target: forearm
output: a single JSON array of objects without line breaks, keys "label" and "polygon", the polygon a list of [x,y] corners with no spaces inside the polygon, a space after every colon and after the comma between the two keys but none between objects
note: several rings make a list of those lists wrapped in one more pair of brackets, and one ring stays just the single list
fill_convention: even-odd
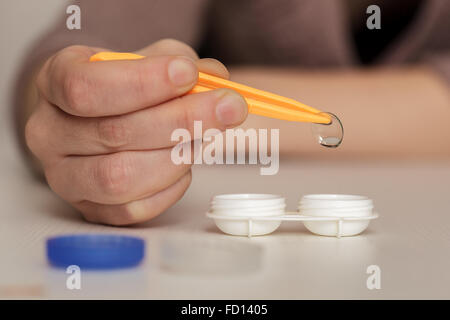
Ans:
[{"label": "forearm", "polygon": [[[406,67],[393,69],[375,69],[369,70],[308,72],[282,69],[252,68],[235,68],[231,70],[232,80],[293,98],[323,111],[327,111],[337,114],[343,122],[345,135],[343,143],[338,149],[333,151],[333,157],[379,157],[450,157],[450,127],[447,122],[450,117],[450,98],[448,85],[432,71],[424,67]],[[316,156],[329,155],[326,149],[319,146],[313,138],[308,124],[282,121],[255,116],[250,116],[244,124],[245,128],[280,128],[280,152],[285,155],[294,155],[299,154]]]}]

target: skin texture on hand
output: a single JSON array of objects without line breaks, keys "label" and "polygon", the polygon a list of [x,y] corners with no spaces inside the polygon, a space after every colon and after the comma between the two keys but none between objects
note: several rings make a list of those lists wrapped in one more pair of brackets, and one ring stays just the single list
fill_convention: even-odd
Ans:
[{"label": "skin texture on hand", "polygon": [[127,225],[149,220],[165,210],[181,198],[191,182],[191,164],[175,165],[170,159],[171,150],[175,143],[170,140],[172,131],[179,128],[188,129],[192,134],[194,120],[202,120],[204,128],[216,128],[222,130],[239,125],[247,117],[247,106],[244,99],[233,90],[221,89],[193,95],[185,95],[196,83],[199,71],[227,78],[229,73],[220,62],[212,59],[199,59],[195,52],[185,44],[174,40],[161,40],[137,52],[147,58],[131,61],[88,62],[91,55],[106,49],[75,46],[64,49],[48,59],[39,72],[36,81],[39,97],[25,128],[26,144],[41,163],[48,183],[53,191],[80,211],[86,219],[92,222],[116,225]]}]

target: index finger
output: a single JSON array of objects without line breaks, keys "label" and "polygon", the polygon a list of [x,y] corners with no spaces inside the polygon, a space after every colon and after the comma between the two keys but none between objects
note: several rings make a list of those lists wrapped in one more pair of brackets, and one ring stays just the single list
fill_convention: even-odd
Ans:
[{"label": "index finger", "polygon": [[107,116],[123,114],[135,111],[165,102],[188,92],[197,83],[198,71],[194,61],[186,57],[178,56],[159,56],[149,57],[138,60],[130,60],[89,62],[89,58],[94,52],[91,48],[79,46],[65,48],[46,63],[38,77],[38,85],[43,95],[52,103],[56,105],[66,112],[76,116],[91,117]]}]

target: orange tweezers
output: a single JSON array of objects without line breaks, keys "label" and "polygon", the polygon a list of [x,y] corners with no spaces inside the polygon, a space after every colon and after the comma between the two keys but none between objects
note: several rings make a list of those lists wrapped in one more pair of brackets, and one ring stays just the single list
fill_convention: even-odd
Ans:
[{"label": "orange tweezers", "polygon": [[[290,121],[322,123],[327,124],[331,122],[330,116],[314,108],[292,99],[257,89],[241,84],[200,72],[199,71],[198,84],[188,93],[196,93],[203,92],[219,88],[227,88],[232,89],[240,93],[245,99],[248,105],[248,109],[249,113],[272,118]],[[91,56],[90,61],[128,60],[133,60],[146,58],[143,56],[132,53],[101,52]]]}]

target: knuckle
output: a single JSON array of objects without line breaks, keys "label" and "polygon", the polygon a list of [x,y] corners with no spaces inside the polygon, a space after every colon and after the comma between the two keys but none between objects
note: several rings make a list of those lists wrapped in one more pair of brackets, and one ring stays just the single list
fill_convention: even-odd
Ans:
[{"label": "knuckle", "polygon": [[157,42],[158,45],[168,47],[177,47],[181,45],[184,45],[184,43],[180,41],[173,38],[165,38],[158,41]]},{"label": "knuckle", "polygon": [[87,57],[90,53],[94,53],[93,52],[89,47],[81,45],[72,45],[64,48],[55,53],[53,57],[52,62],[55,66],[61,66],[60,62],[65,64],[67,60],[67,58],[74,56],[86,55]]},{"label": "knuckle", "polygon": [[72,46],[68,46],[70,47],[66,47],[58,51],[54,54],[50,60],[50,66],[53,67],[60,67],[64,65],[64,62],[67,56],[68,57],[72,52]]},{"label": "knuckle", "polygon": [[89,87],[90,85],[88,80],[75,72],[70,72],[65,75],[63,79],[63,95],[66,106],[70,109],[77,115],[84,115],[89,114]]},{"label": "knuckle", "polygon": [[123,153],[118,153],[105,156],[100,158],[97,164],[95,176],[101,193],[107,196],[116,198],[125,196],[129,188],[131,175],[130,176],[131,170],[130,162]]},{"label": "knuckle", "polygon": [[198,58],[198,56],[194,49],[190,46],[183,42],[172,38],[164,38],[166,39],[158,40],[157,45],[163,50],[170,53],[174,53],[183,54],[190,57],[194,58]]},{"label": "knuckle", "polygon": [[97,122],[97,127],[98,137],[101,143],[106,147],[112,149],[117,149],[123,147],[129,143],[130,139],[131,131],[126,121],[121,117],[111,117],[102,119]]},{"label": "knuckle", "polygon": [[90,51],[89,47],[82,45],[70,45],[61,50],[61,52],[72,52],[79,53],[77,52],[84,53],[89,50]]},{"label": "knuckle", "polygon": [[[89,48],[82,46],[69,46],[59,51],[46,61],[39,73],[37,80],[38,89],[42,92],[46,92],[54,96],[58,96],[63,95],[63,99],[68,92],[68,97],[72,97],[72,89],[77,89],[76,84],[69,70],[71,69],[72,65],[70,62],[73,56],[83,54],[87,55]],[[54,90],[64,91],[61,93]],[[66,92],[66,90],[70,91]]]}]

